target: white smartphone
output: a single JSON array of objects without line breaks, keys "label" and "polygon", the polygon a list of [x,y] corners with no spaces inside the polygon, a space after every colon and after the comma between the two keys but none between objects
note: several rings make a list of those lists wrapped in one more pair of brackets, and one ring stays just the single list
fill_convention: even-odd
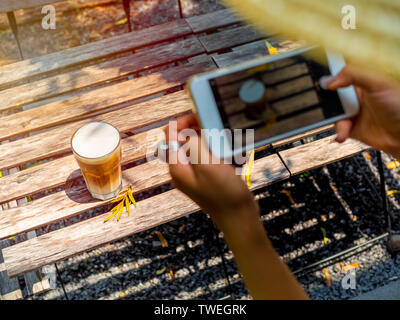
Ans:
[{"label": "white smartphone", "polygon": [[[320,47],[308,47],[277,55],[271,55],[246,62],[235,66],[197,75],[191,78],[187,88],[195,105],[197,114],[204,132],[210,149],[214,156],[224,159],[231,159],[237,154],[242,154],[247,151],[295,135],[356,115],[360,109],[354,86],[332,91],[323,89],[320,83],[322,77],[339,73],[345,65],[344,57]],[[253,132],[253,142],[244,141],[245,134]],[[309,57],[318,57],[318,62],[314,59]]]}]

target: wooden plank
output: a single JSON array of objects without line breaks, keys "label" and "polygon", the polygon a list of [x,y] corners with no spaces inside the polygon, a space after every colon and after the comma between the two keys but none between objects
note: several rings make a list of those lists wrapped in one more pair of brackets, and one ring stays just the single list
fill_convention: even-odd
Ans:
[{"label": "wooden plank", "polygon": [[308,131],[304,133],[300,134],[281,140],[278,141],[274,143],[272,143],[272,147],[275,148],[291,143],[295,142],[308,137],[322,133],[333,129],[335,125],[331,124],[312,130]]},{"label": "wooden plank", "polygon": [[264,40],[259,40],[233,49],[233,51],[221,54],[212,54],[213,59],[218,67],[225,67],[232,66],[239,63],[261,57],[266,56],[269,54]]},{"label": "wooden plank", "polygon": [[[132,234],[152,228],[156,226],[176,219],[199,210],[198,206],[189,199],[178,190],[172,190],[138,202],[137,207],[128,218],[125,214],[119,222],[112,220],[106,223],[102,223],[108,213],[90,219],[38,237],[5,249],[3,253],[6,266],[9,276],[14,276],[66,258],[79,253],[125,237]],[[277,155],[273,155],[256,161],[252,176],[252,190],[259,188],[288,177],[288,173]]]},{"label": "wooden plank", "polygon": [[263,35],[249,26],[246,25],[225,30],[215,33],[199,37],[201,42],[209,54],[221,50],[233,47],[239,45],[257,40],[268,37],[272,35],[267,33]]},{"label": "wooden plank", "polygon": [[30,79],[36,76],[60,69],[102,58],[118,53],[125,52],[140,48],[150,44],[154,44],[171,39],[184,36],[192,33],[191,29],[184,19],[166,23],[139,30],[91,43],[57,52],[44,56],[29,59],[0,67],[0,88],[14,84],[22,80]]},{"label": "wooden plank", "polygon": [[[56,19],[61,18],[65,14],[70,11],[75,10],[79,7],[81,9],[88,8],[96,6],[105,6],[115,4],[121,1],[117,0],[75,0],[71,1],[66,1],[54,3],[53,5],[56,11]],[[22,10],[17,10],[14,12],[19,26],[25,24],[37,22],[42,20],[44,16],[41,12],[42,7],[35,7]],[[0,29],[9,29],[9,24],[6,15],[0,15]]]},{"label": "wooden plank", "polygon": [[134,54],[120,58],[106,61],[101,63],[65,73],[57,75],[33,82],[0,91],[0,102],[1,100],[0,111],[5,110],[19,106],[21,106],[65,93],[84,88],[121,77],[125,75],[141,71],[179,60],[192,57],[205,51],[204,50],[198,39],[194,37],[168,44],[164,44],[148,49],[144,49]]},{"label": "wooden plank", "polygon": [[[67,180],[74,179],[81,176],[79,168],[73,156],[71,155],[35,166],[14,174],[3,177],[0,186],[0,203],[8,201],[54,187],[65,184]],[[114,113],[112,117],[95,118],[99,120],[105,121],[114,125],[122,131],[130,130],[165,120],[177,115],[180,115],[191,110],[190,100],[184,92],[180,92],[129,107]],[[122,150],[122,163],[124,164],[144,158],[146,150],[150,143],[154,143],[150,138],[155,130],[154,130],[123,139],[121,144]],[[73,133],[82,123],[80,123],[76,128],[68,128],[72,131],[63,134],[66,151],[70,151],[70,140]]]},{"label": "wooden plank", "polygon": [[[268,55],[268,51],[265,44],[265,40],[261,40],[254,42],[237,47],[231,49],[234,51],[221,54],[215,54],[212,56],[214,60],[218,67],[225,67],[232,66],[239,63],[261,57]],[[301,42],[294,42],[286,40],[272,39],[268,39],[276,48],[279,54],[292,50],[299,48],[303,45]]]},{"label": "wooden plank", "polygon": [[295,175],[308,170],[340,160],[344,158],[349,157],[369,148],[371,147],[352,139],[349,139],[345,142],[340,144],[334,141],[335,136],[330,136],[304,145],[303,145],[283,151],[279,153],[292,175]]},{"label": "wooden plank", "polygon": [[183,85],[189,77],[197,73],[204,72],[214,65],[210,58],[208,61],[196,64],[187,64],[172,68],[145,76],[112,85],[107,87],[101,88],[76,96],[63,100],[50,103],[46,105],[7,116],[0,119],[0,141],[5,140],[11,137],[73,121],[77,117],[86,115],[132,101]]},{"label": "wooden plank", "polygon": [[[0,300],[20,300],[23,298],[22,293],[19,286],[18,279],[16,278],[8,278],[7,272],[2,253],[3,249],[9,246],[9,240],[0,240]],[[2,211],[0,211],[0,214],[2,214]]]},{"label": "wooden plank", "polygon": [[[39,269],[25,273],[24,278],[26,286],[27,294],[30,295],[35,295],[46,292],[46,291],[50,290],[50,284],[48,279],[43,279],[41,273]],[[27,233],[27,239],[32,239],[36,237],[36,233],[35,231],[31,231]],[[19,236],[20,239],[26,240],[24,236]]]},{"label": "wooden plank", "polygon": [[27,8],[58,2],[61,0],[2,0],[0,3],[0,12],[6,12]]},{"label": "wooden plank", "polygon": [[202,15],[194,16],[185,19],[189,25],[195,33],[205,32],[214,29],[231,25],[240,22],[240,18],[230,9],[223,9],[225,10],[220,10]]}]

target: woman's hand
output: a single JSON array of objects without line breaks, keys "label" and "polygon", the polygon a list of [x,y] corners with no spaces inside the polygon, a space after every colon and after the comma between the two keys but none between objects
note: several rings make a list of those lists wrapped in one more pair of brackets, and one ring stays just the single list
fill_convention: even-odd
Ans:
[{"label": "woman's hand", "polygon": [[337,76],[330,79],[325,83],[330,90],[334,90],[354,84],[360,103],[360,112],[355,118],[338,121],[336,125],[337,137],[337,142],[343,142],[350,137],[361,141],[373,147],[373,148],[387,152],[400,159],[400,85],[395,82],[378,75],[372,75],[365,72],[352,66],[346,66]]},{"label": "woman's hand", "polygon": [[[203,142],[200,135],[200,129],[197,121],[194,115],[187,115],[177,120],[177,132],[170,132],[169,128],[166,129],[166,137],[167,143],[178,141],[181,145],[185,143],[185,148],[180,148],[177,157],[178,163],[169,165],[172,182],[175,186],[195,201],[214,221],[222,230],[235,224],[255,224],[259,219],[259,209],[253,195],[248,189],[241,177],[235,173],[235,168],[229,164],[213,164],[213,160],[219,163],[218,159],[213,158],[207,147]],[[196,134],[187,139],[183,140],[178,133],[187,128],[195,130]],[[188,155],[192,163],[185,163],[185,161],[180,161],[187,155]],[[208,164],[202,164],[201,159],[208,158]],[[189,154],[186,154],[184,149],[188,149]]]}]

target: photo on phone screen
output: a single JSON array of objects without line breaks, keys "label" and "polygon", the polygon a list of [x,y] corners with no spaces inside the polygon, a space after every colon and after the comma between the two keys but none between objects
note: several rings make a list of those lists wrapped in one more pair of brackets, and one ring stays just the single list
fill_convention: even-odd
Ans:
[{"label": "photo on phone screen", "polygon": [[293,56],[248,69],[220,76],[209,80],[224,127],[232,130],[237,129],[254,129],[254,143],[317,123],[344,114],[344,110],[337,92],[321,89],[318,84],[321,77],[331,74],[328,65],[326,51],[321,48],[315,48],[307,52],[312,55],[317,55],[324,60],[321,64],[302,55]]}]

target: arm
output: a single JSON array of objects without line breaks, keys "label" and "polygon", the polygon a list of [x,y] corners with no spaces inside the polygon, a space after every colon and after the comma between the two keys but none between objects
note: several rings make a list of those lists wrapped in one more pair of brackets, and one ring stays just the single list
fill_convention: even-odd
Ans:
[{"label": "arm", "polygon": [[[263,226],[259,219],[252,220],[248,218],[254,215],[260,216],[256,204],[249,204],[247,207],[234,213],[235,219],[230,219],[219,224],[219,228],[224,232],[225,239],[229,247],[234,254],[235,260],[242,275],[245,283],[252,297],[256,299],[308,299],[307,295],[292,273],[276,252],[266,234]],[[256,214],[250,213],[249,210],[254,210]]]}]

